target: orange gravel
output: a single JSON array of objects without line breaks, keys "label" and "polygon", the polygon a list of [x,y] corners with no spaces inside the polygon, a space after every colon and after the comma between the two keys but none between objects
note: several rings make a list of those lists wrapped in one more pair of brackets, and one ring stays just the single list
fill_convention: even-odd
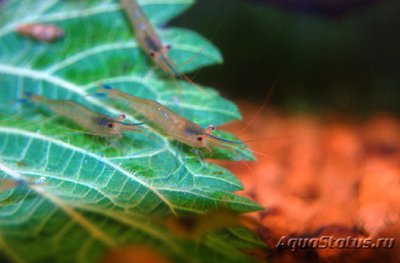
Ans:
[{"label": "orange gravel", "polygon": [[[243,182],[245,189],[240,194],[251,198],[261,204],[267,210],[253,215],[263,225],[257,231],[270,248],[268,254],[272,262],[399,262],[400,251],[396,246],[390,249],[305,249],[293,252],[288,249],[275,249],[276,245],[281,236],[298,237],[306,236],[315,237],[326,235],[337,237],[400,237],[400,120],[388,114],[376,114],[363,121],[356,122],[339,116],[285,115],[266,110],[246,132],[239,134],[244,124],[240,122],[230,124],[221,128],[237,134],[244,140],[249,140],[248,145],[257,152],[262,152],[264,156],[258,155],[258,162],[248,162],[249,168],[242,163],[218,162],[232,171]],[[244,120],[249,120],[259,108],[248,104],[238,103],[244,115]]]}]

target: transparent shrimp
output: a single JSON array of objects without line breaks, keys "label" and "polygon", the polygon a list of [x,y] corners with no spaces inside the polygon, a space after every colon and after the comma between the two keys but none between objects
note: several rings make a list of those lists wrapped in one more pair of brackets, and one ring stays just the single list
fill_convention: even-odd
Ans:
[{"label": "transparent shrimp", "polygon": [[2,192],[10,190],[19,187],[31,186],[36,185],[42,185],[46,183],[46,177],[42,176],[39,178],[35,180],[34,178],[25,178],[15,171],[9,167],[2,163],[0,163],[0,173],[5,172],[12,175],[12,177],[4,177],[0,178],[0,192]]},{"label": "transparent shrimp", "polygon": [[8,191],[9,190],[19,187],[29,186],[36,185],[41,185],[45,184],[46,178],[42,176],[37,180],[31,179],[27,180],[23,179],[16,179],[4,178],[0,179],[0,192]]},{"label": "transparent shrimp", "polygon": [[121,121],[127,117],[123,114],[116,118],[112,118],[102,114],[93,111],[83,106],[72,101],[64,100],[54,100],[42,96],[29,94],[30,100],[34,102],[47,107],[53,112],[74,122],[94,135],[102,137],[121,137],[124,131],[138,132],[138,126],[144,123],[126,123]]},{"label": "transparent shrimp", "polygon": [[235,145],[244,145],[240,142],[228,140],[217,137],[212,134],[215,130],[214,126],[210,125],[205,129],[193,122],[184,118],[165,106],[155,101],[141,98],[133,96],[112,88],[105,84],[101,84],[102,86],[101,93],[105,94],[106,96],[126,103],[133,112],[133,114],[138,113],[158,128],[163,133],[182,143],[195,148],[205,148],[211,152],[211,147],[218,147],[230,149]]},{"label": "transparent shrimp", "polygon": [[30,37],[32,39],[48,43],[53,42],[63,37],[64,33],[62,29],[54,25],[46,24],[23,24],[16,26],[15,31],[20,34],[24,36]]},{"label": "transparent shrimp", "polygon": [[4,179],[0,179],[0,192],[7,191],[11,189],[15,188],[19,186],[23,186],[25,183],[26,182],[20,179],[19,180],[15,180],[3,178]]},{"label": "transparent shrimp", "polygon": [[125,11],[135,31],[136,36],[138,41],[140,45],[148,56],[153,60],[153,62],[165,72],[172,76],[176,82],[176,78],[180,78],[186,80],[202,92],[207,94],[204,90],[195,84],[193,82],[190,78],[181,72],[179,70],[172,60],[169,56],[168,52],[171,48],[171,45],[163,45],[163,44],[160,38],[157,34],[154,28],[148,20],[144,12],[136,0],[121,0]]}]

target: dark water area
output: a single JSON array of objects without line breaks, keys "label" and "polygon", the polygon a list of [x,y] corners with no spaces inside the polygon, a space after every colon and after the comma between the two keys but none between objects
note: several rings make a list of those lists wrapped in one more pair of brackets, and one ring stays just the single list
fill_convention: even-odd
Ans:
[{"label": "dark water area", "polygon": [[[293,111],[311,111],[332,110],[358,116],[377,111],[389,111],[400,115],[400,76],[399,72],[400,54],[400,2],[395,0],[385,1],[365,1],[365,5],[344,6],[339,14],[338,6],[331,12],[326,11],[304,10],[295,6],[272,3],[277,1],[201,0],[190,10],[173,21],[171,25],[190,28],[207,37],[221,49],[225,60],[224,64],[207,68],[201,71],[196,78],[198,82],[211,85],[221,90],[224,95],[233,98],[245,98],[258,103],[265,97],[273,82],[278,82],[269,104]],[[306,3],[311,1],[285,1]],[[222,25],[217,29],[222,20]]]},{"label": "dark water area", "polygon": [[338,111],[350,115],[360,116],[379,111],[387,111],[395,113],[400,116],[400,76],[399,72],[400,58],[400,1],[394,0],[377,1],[371,0],[306,0],[198,0],[195,6],[169,24],[173,26],[179,26],[192,29],[209,38],[221,51],[225,60],[224,64],[205,68],[196,75],[196,81],[219,89],[224,95],[234,99],[245,99],[258,103],[263,100],[274,82],[278,83],[269,104],[291,111]]},{"label": "dark water area", "polygon": [[381,0],[300,0],[302,1],[296,0],[251,0],[258,3],[269,5],[296,12],[310,13],[323,16],[337,17],[344,16],[356,10],[367,7],[374,3],[381,2]]}]

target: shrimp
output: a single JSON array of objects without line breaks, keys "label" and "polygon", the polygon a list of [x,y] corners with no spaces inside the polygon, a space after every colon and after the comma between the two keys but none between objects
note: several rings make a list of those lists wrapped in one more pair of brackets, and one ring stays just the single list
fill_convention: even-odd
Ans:
[{"label": "shrimp", "polygon": [[54,25],[44,24],[20,24],[22,25],[18,25],[15,29],[16,32],[24,36],[26,36],[39,41],[48,43],[53,42],[63,37],[64,33],[62,29]]},{"label": "shrimp", "polygon": [[117,99],[127,104],[132,111],[139,114],[153,124],[163,133],[191,147],[198,148],[205,148],[210,152],[212,147],[230,148],[234,145],[242,145],[242,142],[228,140],[217,137],[212,134],[216,128],[212,125],[210,125],[205,129],[193,122],[184,118],[165,106],[155,101],[141,98],[133,96],[112,88],[105,84],[101,84],[102,88],[100,92],[111,98]]},{"label": "shrimp", "polygon": [[0,162],[0,174],[2,173],[1,172],[5,172],[14,176],[10,178],[6,177],[0,178],[0,191],[6,191],[19,187],[38,185],[42,185],[46,183],[46,177],[42,176],[36,180],[32,178],[27,179],[23,177],[19,174],[7,166],[1,163]]},{"label": "shrimp", "polygon": [[2,178],[4,179],[0,179],[0,192],[7,191],[11,189],[15,188],[19,186],[23,186],[25,183],[26,182],[21,179],[16,180],[6,179]]},{"label": "shrimp", "polygon": [[45,183],[46,179],[45,177],[41,177],[38,181],[33,181],[32,179],[27,181],[26,181],[23,179],[16,179],[14,180],[6,178],[0,179],[0,192],[4,192],[15,188],[20,187],[35,185],[40,185]]},{"label": "shrimp", "polygon": [[29,94],[31,101],[48,107],[52,111],[76,123],[93,134],[102,137],[111,137],[109,136],[122,137],[121,133],[125,131],[138,131],[136,126],[142,125],[144,123],[126,123],[121,121],[126,118],[126,114],[120,114],[120,116],[116,118],[112,118],[108,116],[95,112],[83,106],[72,101],[64,100],[54,100],[38,95]]},{"label": "shrimp", "polygon": [[35,181],[32,179],[27,180],[21,179],[12,179],[4,178],[0,179],[0,192],[8,191],[9,190],[20,187],[36,185],[40,185],[45,184],[46,178],[42,176],[36,181]]},{"label": "shrimp", "polygon": [[165,72],[172,76],[176,82],[176,78],[184,79],[190,83],[202,92],[208,95],[205,91],[195,84],[194,84],[192,80],[180,71],[169,56],[168,51],[172,48],[169,44],[164,46],[160,38],[157,34],[154,28],[148,20],[143,10],[138,4],[136,0],[121,0],[125,11],[137,36],[138,41],[140,45],[148,56],[153,60],[153,62]]}]

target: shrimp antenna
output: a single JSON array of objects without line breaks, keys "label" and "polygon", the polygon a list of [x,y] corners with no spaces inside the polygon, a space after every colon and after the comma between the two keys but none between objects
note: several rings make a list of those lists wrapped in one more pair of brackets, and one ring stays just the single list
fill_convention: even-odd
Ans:
[{"label": "shrimp antenna", "polygon": [[208,136],[214,139],[225,142],[230,143],[236,144],[241,145],[239,144],[243,145],[243,143],[239,141],[234,141],[220,138],[211,134],[205,134]]},{"label": "shrimp antenna", "polygon": [[173,63],[170,59],[168,59],[163,53],[161,56],[163,60],[167,66],[172,72],[172,75],[174,75],[174,77],[184,80],[185,80],[201,92],[207,96],[210,97],[210,95],[200,87],[196,84],[186,75],[178,70],[178,68]]},{"label": "shrimp antenna", "polygon": [[[179,65],[179,67],[186,65],[190,63],[196,58],[206,49],[207,45],[205,45],[195,54]],[[212,35],[209,40],[212,41],[220,30],[225,20],[226,14],[227,13],[224,13],[216,29]],[[193,82],[195,78],[196,78],[201,71],[203,69],[199,69],[194,75],[192,79]]]},{"label": "shrimp antenna", "polygon": [[271,89],[270,89],[266,98],[257,112],[247,124],[239,133],[240,134],[244,133],[254,122],[259,116],[262,112],[266,106],[268,102],[271,97],[276,86],[276,82],[278,82],[275,80],[272,85]]},{"label": "shrimp antenna", "polygon": [[125,126],[137,126],[145,124],[141,122],[142,123],[129,123],[120,121],[116,121],[113,119],[105,118],[101,117],[96,119],[97,124],[102,125],[106,125],[111,121],[112,121]]},{"label": "shrimp antenna", "polygon": [[178,75],[178,77],[187,81],[201,92],[207,96],[207,97],[211,97],[210,96],[205,90],[201,88],[191,80],[188,76],[183,73],[180,73],[180,75]]},{"label": "shrimp antenna", "polygon": [[143,122],[137,123],[132,123],[120,122],[116,122],[119,124],[126,126],[137,126],[145,124]]}]

